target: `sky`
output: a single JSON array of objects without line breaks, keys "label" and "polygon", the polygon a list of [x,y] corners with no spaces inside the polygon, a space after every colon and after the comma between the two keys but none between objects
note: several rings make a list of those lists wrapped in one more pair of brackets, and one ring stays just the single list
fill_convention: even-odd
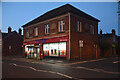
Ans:
[{"label": "sky", "polygon": [[100,22],[98,24],[98,34],[101,28],[103,31],[103,33],[111,33],[111,30],[114,29],[116,30],[116,34],[118,35],[118,12],[117,14],[118,8],[118,3],[116,2],[2,2],[2,32],[9,32],[7,31],[9,26],[12,28],[12,31],[16,30],[17,32],[19,28],[23,28],[21,26],[36,18],[49,11],[56,8],[66,4],[68,3],[82,11],[100,20]]}]

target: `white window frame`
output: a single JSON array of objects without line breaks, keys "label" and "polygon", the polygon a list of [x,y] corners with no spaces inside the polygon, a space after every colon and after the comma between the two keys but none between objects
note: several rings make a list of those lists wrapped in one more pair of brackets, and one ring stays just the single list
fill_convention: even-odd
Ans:
[{"label": "white window frame", "polygon": [[[65,30],[65,22],[66,21],[62,20],[60,21],[59,21],[58,25],[59,29],[58,27],[59,31],[60,32],[66,31]],[[64,25],[64,29],[63,27]],[[64,23],[63,24],[63,22],[64,22]]]},{"label": "white window frame", "polygon": [[34,30],[34,36],[38,36],[38,27],[35,27]]},{"label": "white window frame", "polygon": [[90,25],[90,33],[93,34],[94,34],[94,26],[92,25]]},{"label": "white window frame", "polygon": [[81,26],[82,22],[78,21],[77,22],[77,30],[78,32],[82,32],[82,24]]},{"label": "white window frame", "polygon": [[49,24],[46,24],[45,27],[45,34],[49,34],[50,29]]}]

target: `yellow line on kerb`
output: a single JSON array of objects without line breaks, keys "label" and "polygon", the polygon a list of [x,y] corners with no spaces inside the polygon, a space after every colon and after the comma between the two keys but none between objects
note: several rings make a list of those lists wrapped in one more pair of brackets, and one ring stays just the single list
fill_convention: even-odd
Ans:
[{"label": "yellow line on kerb", "polygon": [[101,59],[99,59],[86,61],[82,61],[73,63],[67,64],[65,65],[70,65],[77,64],[90,62],[94,62],[98,61],[105,60],[105,58]]}]

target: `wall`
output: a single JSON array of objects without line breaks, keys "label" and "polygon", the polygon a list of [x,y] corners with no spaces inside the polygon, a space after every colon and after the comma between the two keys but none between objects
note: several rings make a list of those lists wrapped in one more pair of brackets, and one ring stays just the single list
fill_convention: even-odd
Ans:
[{"label": "wall", "polygon": [[[84,43],[81,54],[82,58],[82,59],[95,58],[95,49],[94,44],[97,43],[98,43],[98,39],[97,35],[98,33],[98,29],[97,22],[94,22],[87,19],[85,19],[81,17],[79,17],[73,14],[71,14],[71,55],[72,57],[70,58],[75,59],[76,58],[80,58],[80,53],[79,40],[83,40],[83,45]],[[93,26],[94,24],[95,28],[94,27],[95,31],[95,35],[90,34],[90,28],[89,29],[88,33],[87,31],[86,33],[85,26],[86,23],[90,25],[91,22]],[[78,20],[80,20],[82,23],[82,32],[77,32],[77,28],[76,30],[77,26],[76,28],[77,24],[76,26]],[[99,57],[99,48],[97,48],[98,54]]]},{"label": "wall", "polygon": [[[16,33],[14,33],[14,34],[10,36],[6,39],[3,40],[2,53],[3,56],[7,56],[10,55],[8,56],[17,55],[21,55],[24,53],[22,51],[23,47],[22,49],[23,39]],[[9,46],[11,46],[11,48],[9,51]]]},{"label": "wall", "polygon": [[[26,26],[24,29],[24,34],[25,36],[26,31],[25,33],[26,29],[34,29],[34,27],[38,27],[39,33],[38,37],[36,37],[33,35],[29,36],[32,38],[27,39],[24,37],[24,42],[35,40],[40,39],[49,38],[58,37],[65,36],[69,36],[69,18],[68,14],[63,14],[65,15],[61,15],[57,17],[43,21],[36,24],[30,26]],[[65,22],[65,32],[58,32],[58,23],[60,20],[64,20]],[[48,24],[49,24],[50,28],[50,34],[45,34],[45,25]],[[66,48],[68,50],[66,51],[67,55],[67,59],[69,59],[69,43],[68,40],[66,46],[67,44]],[[43,52],[42,49],[41,47],[41,52]],[[33,33],[34,35],[34,30]]]}]

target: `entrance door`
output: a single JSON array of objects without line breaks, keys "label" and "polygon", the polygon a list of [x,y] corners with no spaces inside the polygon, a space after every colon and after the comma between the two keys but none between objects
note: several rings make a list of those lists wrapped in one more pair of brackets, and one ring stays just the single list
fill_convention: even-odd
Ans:
[{"label": "entrance door", "polygon": [[34,58],[39,58],[40,56],[40,48],[39,47],[35,47],[34,50]]}]

